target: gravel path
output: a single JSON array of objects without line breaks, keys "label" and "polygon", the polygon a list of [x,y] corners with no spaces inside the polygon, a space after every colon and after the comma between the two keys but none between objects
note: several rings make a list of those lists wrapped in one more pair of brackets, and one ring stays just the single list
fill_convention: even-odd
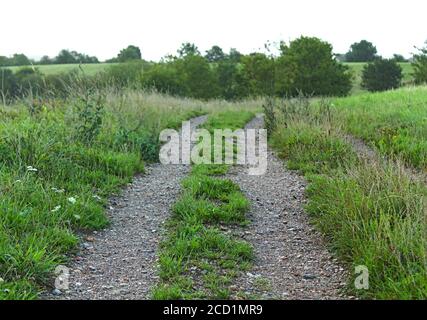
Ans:
[{"label": "gravel path", "polygon": [[[181,165],[170,165],[154,164],[146,167],[146,174],[135,177],[119,197],[110,200],[110,206],[107,213],[110,218],[111,226],[105,230],[83,238],[80,252],[74,258],[70,266],[69,290],[60,294],[56,291],[41,298],[49,299],[149,299],[151,289],[158,279],[157,264],[157,250],[163,229],[163,224],[170,215],[170,209],[180,193],[181,181],[189,172],[189,166]],[[203,116],[191,120],[193,128],[203,123],[207,117]]]},{"label": "gravel path", "polygon": [[[268,155],[268,169],[266,174],[261,176],[249,176],[245,168],[241,166],[232,167],[228,176],[238,184],[251,202],[251,209],[249,213],[250,225],[239,234],[254,246],[255,258],[253,269],[239,277],[232,288],[238,298],[242,293],[247,297],[270,299],[344,299],[340,292],[345,282],[345,271],[328,252],[322,238],[309,223],[307,215],[302,208],[306,200],[304,196],[305,182],[297,173],[285,169],[283,161],[279,159],[269,150]],[[157,262],[157,249],[163,230],[163,224],[170,215],[170,208],[180,194],[180,182],[188,173],[190,167],[182,165],[167,165],[155,164],[147,167],[147,174],[136,177],[123,192],[121,196],[111,200],[111,205],[108,211],[112,225],[107,229],[84,238],[79,252],[70,265],[70,289],[58,295],[46,294],[43,299],[149,299],[151,289],[158,281]],[[263,124],[263,117],[257,117],[248,124],[246,128],[260,128]],[[192,120],[193,127],[203,123],[207,117],[199,117]]]},{"label": "gravel path", "polygon": [[[248,215],[251,222],[243,235],[244,239],[253,244],[255,253],[254,267],[251,271],[239,277],[233,289],[247,296],[265,299],[344,299],[340,292],[345,284],[346,276],[345,271],[329,253],[321,236],[310,224],[307,214],[303,211],[303,206],[306,202],[304,194],[306,183],[297,173],[286,169],[282,160],[278,159],[270,149],[268,155],[268,169],[266,175],[256,176],[249,176],[243,166],[236,166],[231,169],[229,177],[238,184],[251,202],[251,209]],[[245,128],[259,128],[263,126],[263,117],[257,117],[248,124]]]}]

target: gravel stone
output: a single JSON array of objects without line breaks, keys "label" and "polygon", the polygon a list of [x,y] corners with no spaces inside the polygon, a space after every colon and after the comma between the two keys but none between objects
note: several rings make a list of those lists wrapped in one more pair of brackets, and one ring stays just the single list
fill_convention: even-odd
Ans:
[{"label": "gravel stone", "polygon": [[[244,193],[251,203],[251,208],[248,214],[250,222],[245,233],[245,240],[251,243],[254,247],[255,259],[253,267],[249,274],[256,274],[261,278],[267,280],[269,284],[268,288],[259,288],[248,274],[243,274],[236,279],[235,284],[239,291],[261,299],[344,299],[349,298],[342,294],[347,274],[328,251],[324,239],[310,224],[309,218],[303,207],[307,200],[304,194],[307,183],[297,172],[286,169],[284,163],[269,149],[268,154],[268,167],[265,175],[251,177],[243,166],[234,166],[228,177],[239,185]],[[263,128],[263,116],[257,116],[245,128]]]},{"label": "gravel stone", "polygon": [[[82,242],[82,251],[74,259],[70,266],[69,290],[60,296],[55,294],[55,290],[49,294],[42,295],[42,299],[66,299],[71,300],[149,299],[151,290],[158,280],[157,260],[158,262],[157,250],[164,231],[163,224],[171,215],[171,207],[177,200],[181,187],[181,181],[189,172],[189,166],[183,165],[171,165],[153,164],[146,167],[146,173],[135,177],[133,181],[123,191],[122,195],[110,201],[107,213],[110,219],[111,225],[106,229],[86,237],[86,242]],[[207,120],[206,115],[191,120],[193,129]]]},{"label": "gravel stone", "polygon": [[[305,180],[295,172],[286,169],[282,160],[278,159],[270,149],[268,155],[268,169],[266,174],[261,176],[248,176],[245,166],[232,166],[227,177],[239,184],[242,190],[251,202],[251,208],[248,217],[251,222],[246,229],[237,231],[240,237],[251,243],[254,247],[255,257],[253,268],[240,274],[231,287],[236,294],[235,299],[241,297],[236,293],[243,293],[248,297],[257,297],[263,299],[336,299],[353,298],[344,296],[341,292],[346,280],[346,272],[328,251],[321,235],[313,228],[303,207],[307,200],[304,195],[306,184]],[[127,186],[120,197],[111,199],[108,212],[111,223],[109,228],[86,237],[81,250],[70,265],[70,289],[59,295],[46,294],[43,299],[150,299],[150,291],[158,280],[158,247],[165,231],[162,224],[170,217],[170,209],[179,196],[181,180],[189,173],[189,167],[184,165],[168,165],[154,164],[147,166],[146,174],[135,177],[133,182]],[[257,116],[245,128],[261,128],[263,124],[263,117]],[[203,116],[192,120],[193,126],[203,123],[207,118]]]}]

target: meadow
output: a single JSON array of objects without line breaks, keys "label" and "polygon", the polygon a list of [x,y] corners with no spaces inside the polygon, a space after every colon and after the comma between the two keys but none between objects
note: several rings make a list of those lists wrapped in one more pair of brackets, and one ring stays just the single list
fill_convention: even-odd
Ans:
[{"label": "meadow", "polygon": [[40,71],[42,74],[49,75],[56,75],[71,72],[75,70],[83,70],[85,74],[91,76],[105,70],[109,67],[118,63],[100,63],[96,64],[56,64],[48,65],[20,66],[6,67],[14,72],[16,72],[22,68],[33,67]]},{"label": "meadow", "polygon": [[396,157],[409,165],[427,172],[427,87],[409,87],[403,89],[379,93],[363,94],[344,98],[332,99],[332,112],[338,123],[346,132],[364,140],[368,144],[376,148],[381,153],[390,157]]}]

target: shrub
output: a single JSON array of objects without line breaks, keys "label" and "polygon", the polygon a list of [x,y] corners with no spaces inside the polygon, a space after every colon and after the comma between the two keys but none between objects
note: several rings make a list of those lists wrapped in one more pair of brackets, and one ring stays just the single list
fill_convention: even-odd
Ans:
[{"label": "shrub", "polygon": [[320,96],[330,96],[334,95],[343,96],[348,94],[352,87],[351,80],[351,76],[348,72],[348,68],[335,60],[332,51],[332,47],[329,43],[324,42],[317,38],[302,37],[293,41],[288,45],[282,43],[281,50],[281,56],[277,59],[276,66],[275,86],[277,94],[283,96],[295,96],[301,93],[306,94],[312,94]]},{"label": "shrub", "polygon": [[17,92],[18,88],[18,83],[16,78],[12,71],[8,69],[2,68],[0,68],[0,91],[1,97],[3,100],[11,98],[15,96]]},{"label": "shrub", "polygon": [[17,78],[19,88],[18,92],[19,96],[25,96],[29,94],[31,95],[35,95],[41,91],[43,84],[42,74],[36,69],[29,67],[24,67],[20,69],[15,73],[16,80]]},{"label": "shrub", "polygon": [[144,74],[142,80],[142,84],[144,87],[153,88],[157,91],[163,93],[168,93],[172,95],[178,95],[183,96],[187,92],[183,83],[182,75],[177,70],[176,66],[171,63],[160,63],[154,65],[147,70]]},{"label": "shrub", "polygon": [[108,68],[103,75],[104,81],[115,86],[122,87],[130,86],[131,87],[136,87],[141,86],[142,74],[144,67],[144,63],[140,61],[131,61],[131,62],[116,64],[118,65],[113,65]]},{"label": "shrub", "polygon": [[388,90],[400,87],[403,75],[402,74],[402,69],[396,61],[392,59],[386,59],[378,58],[373,62],[366,65],[363,70],[362,75],[362,86],[371,92]]},{"label": "shrub", "polygon": [[416,83],[419,84],[423,83],[427,83],[427,41],[426,43],[426,47],[421,49],[420,49],[418,54],[414,55],[414,61],[412,65],[414,69],[414,78]]},{"label": "shrub", "polygon": [[216,76],[207,60],[203,57],[199,55],[188,54],[183,58],[176,61],[178,73],[183,76],[183,82],[186,88],[188,96],[193,98],[206,99],[214,98],[218,96],[218,88]]}]

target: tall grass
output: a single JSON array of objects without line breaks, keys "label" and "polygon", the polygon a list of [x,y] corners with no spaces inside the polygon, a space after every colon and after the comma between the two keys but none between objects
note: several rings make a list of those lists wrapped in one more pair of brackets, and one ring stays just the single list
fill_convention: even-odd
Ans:
[{"label": "tall grass", "polygon": [[67,263],[68,255],[76,250],[79,240],[76,231],[104,228],[108,223],[104,210],[109,195],[120,191],[120,186],[130,181],[133,175],[144,170],[144,162],[157,160],[159,144],[158,132],[165,127],[178,127],[183,120],[220,108],[233,109],[235,105],[221,101],[204,102],[187,99],[179,99],[151,92],[121,91],[110,89],[106,91],[95,91],[92,95],[99,95],[101,99],[83,98],[78,88],[65,100],[46,100],[35,109],[22,102],[13,106],[1,107],[0,114],[0,299],[35,299],[40,291],[52,284],[52,272],[58,264]]},{"label": "tall grass", "polygon": [[[427,295],[427,241],[426,237],[427,195],[427,187],[408,178],[401,166],[389,161],[367,162],[357,155],[352,146],[343,139],[340,127],[337,119],[330,119],[325,111],[317,106],[310,106],[305,113],[298,112],[298,116],[288,115],[277,124],[278,129],[274,132],[270,140],[272,144],[287,161],[288,168],[299,170],[305,174],[309,182],[307,193],[309,198],[307,209],[315,223],[329,241],[331,247],[341,260],[352,270],[359,265],[367,266],[369,273],[369,290],[357,290],[353,283],[353,276],[349,281],[348,290],[362,298],[395,299],[425,299]],[[374,121],[363,121],[360,126],[376,126]],[[356,107],[345,112],[358,116]],[[281,119],[281,112],[277,109],[278,119]],[[376,112],[372,111],[373,118]]]}]

